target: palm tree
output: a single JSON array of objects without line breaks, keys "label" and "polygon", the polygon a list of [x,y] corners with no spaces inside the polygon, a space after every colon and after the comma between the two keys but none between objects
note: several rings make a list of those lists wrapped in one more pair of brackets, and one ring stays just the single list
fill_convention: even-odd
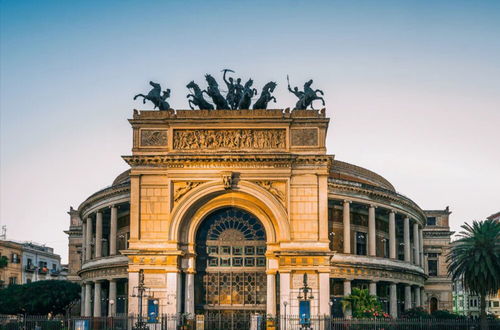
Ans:
[{"label": "palm tree", "polygon": [[457,234],[459,238],[452,247],[451,251],[447,258],[449,265],[448,272],[452,277],[453,281],[457,280],[461,280],[465,289],[473,294],[479,295],[481,300],[481,310],[482,328],[486,327],[486,297],[497,292],[500,288],[500,222],[492,220],[481,221],[473,221],[472,225],[466,223],[460,227],[464,230]]},{"label": "palm tree", "polygon": [[374,316],[374,314],[382,316],[383,312],[382,313],[381,305],[377,297],[373,295],[370,295],[368,289],[353,288],[351,294],[347,296],[341,301],[344,313],[348,307],[351,309],[354,317],[365,317]]}]

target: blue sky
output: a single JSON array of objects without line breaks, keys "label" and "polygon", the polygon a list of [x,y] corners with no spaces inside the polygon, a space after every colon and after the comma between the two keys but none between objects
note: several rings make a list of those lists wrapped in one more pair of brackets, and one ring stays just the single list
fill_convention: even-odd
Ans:
[{"label": "blue sky", "polygon": [[328,137],[328,152],[337,158],[371,169],[389,179],[399,191],[416,201],[422,208],[442,209],[449,204],[452,211],[452,227],[456,230],[461,222],[483,218],[499,210],[500,156],[498,151],[500,116],[500,1],[492,1],[105,1],[1,1],[0,26],[0,223],[7,225],[9,238],[36,241],[52,245],[65,259],[67,239],[63,231],[69,224],[67,212],[70,205],[77,207],[89,194],[111,183],[114,177],[127,168],[120,156],[131,153],[131,130],[127,121],[133,108],[143,108],[142,103],[132,101],[133,94],[148,91],[147,81],[153,80],[172,90],[171,105],[175,108],[187,108],[185,85],[192,80],[204,85],[203,75],[208,72],[220,78],[220,69],[230,68],[243,78],[253,78],[258,88],[271,79],[277,82],[277,107],[291,107],[296,101],[286,90],[286,75],[290,74],[292,84],[301,86],[306,79],[314,78],[314,87],[324,89],[331,122]]}]

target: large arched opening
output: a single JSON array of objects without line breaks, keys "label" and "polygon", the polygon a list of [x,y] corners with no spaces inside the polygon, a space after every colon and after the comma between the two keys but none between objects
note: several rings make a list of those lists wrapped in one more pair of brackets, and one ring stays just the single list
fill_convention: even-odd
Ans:
[{"label": "large arched opening", "polygon": [[[195,313],[203,313],[214,326],[222,328],[239,328],[238,323],[247,324],[251,313],[266,313],[266,233],[264,227],[258,218],[246,210],[235,207],[224,207],[209,213],[203,220],[198,229],[196,236],[196,256],[195,305]],[[221,321],[229,324],[219,324]]]}]

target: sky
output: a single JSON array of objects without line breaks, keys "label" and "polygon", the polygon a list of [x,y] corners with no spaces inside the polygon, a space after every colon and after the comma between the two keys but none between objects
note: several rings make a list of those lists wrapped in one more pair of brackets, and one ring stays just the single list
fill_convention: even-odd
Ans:
[{"label": "sky", "polygon": [[69,227],[69,207],[76,207],[92,193],[110,184],[128,166],[119,156],[131,154],[132,131],[128,122],[134,108],[148,108],[132,98],[135,94],[149,91],[148,81],[153,80],[172,90],[171,107],[178,109],[188,109],[186,84],[193,79],[203,86],[205,72],[221,80],[221,69],[229,68],[245,80],[252,77],[258,90],[270,79],[278,83],[275,108],[293,107],[296,98],[285,90],[287,73],[293,86],[302,86],[307,79],[314,79],[313,87],[324,90],[327,114],[331,119],[327,139],[328,152],[337,158],[369,169],[387,178],[399,192],[411,198],[423,209],[451,209],[451,230],[458,231],[462,223],[482,219],[500,210],[500,1],[129,1],[0,1],[0,225],[7,225],[7,239],[36,241],[53,247],[67,261],[67,236],[62,232]]}]

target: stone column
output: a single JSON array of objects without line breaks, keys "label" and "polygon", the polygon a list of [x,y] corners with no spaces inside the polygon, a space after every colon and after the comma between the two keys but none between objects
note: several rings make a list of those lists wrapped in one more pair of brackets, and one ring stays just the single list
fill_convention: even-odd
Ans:
[{"label": "stone column", "polygon": [[96,317],[100,317],[101,315],[101,282],[97,281],[95,281],[94,286],[94,305],[93,316]]},{"label": "stone column", "polygon": [[419,240],[420,242],[419,233],[419,226],[417,222],[416,221],[413,225],[414,246],[414,264],[418,266],[420,265],[420,247]]},{"label": "stone column", "polygon": [[368,255],[371,256],[376,256],[376,235],[375,210],[375,206],[371,205],[369,206],[368,219]]},{"label": "stone column", "polygon": [[117,231],[117,224],[118,212],[117,207],[113,205],[111,208],[110,227],[110,232],[109,243],[110,249],[109,254],[112,255],[116,255],[117,251],[116,249]]},{"label": "stone column", "polygon": [[428,275],[428,259],[427,255],[424,254],[424,273]]},{"label": "stone column", "polygon": [[405,262],[409,262],[411,261],[410,254],[411,250],[409,249],[411,248],[410,243],[410,221],[408,217],[405,217],[404,220],[404,260]]},{"label": "stone column", "polygon": [[423,237],[423,229],[420,229],[419,232],[419,238],[420,256],[420,264],[423,269],[424,266],[424,254]]},{"label": "stone column", "polygon": [[[165,313],[168,314],[174,315],[180,312],[179,305],[181,302],[181,295],[179,290],[180,280],[179,281],[180,274],[177,272],[168,272],[167,275],[167,303]],[[148,312],[143,309],[143,312]]]},{"label": "stone column", "polygon": [[392,209],[389,214],[389,257],[392,259],[396,259],[397,257],[396,242],[396,228],[395,213]]},{"label": "stone column", "polygon": [[424,306],[426,301],[424,286],[423,285],[420,289],[420,300],[421,306]]},{"label": "stone column", "polygon": [[329,272],[320,272],[319,275],[319,314],[321,315],[325,315],[330,316],[330,304],[329,306],[330,298],[330,279]]},{"label": "stone column", "polygon": [[81,287],[81,291],[80,308],[81,306],[80,312],[80,316],[85,316],[85,294],[86,288],[84,283],[82,283]]},{"label": "stone column", "polygon": [[378,296],[377,295],[377,282],[375,281],[371,281],[369,284],[369,291],[370,295]]},{"label": "stone column", "polygon": [[[87,237],[86,226],[86,221],[82,221],[82,248],[81,253],[82,253],[81,257],[82,263],[86,261],[86,246],[87,242],[86,235]],[[83,314],[82,315],[83,317]]]},{"label": "stone column", "polygon": [[411,304],[411,286],[407,284],[405,286],[405,294],[404,307],[406,311],[412,307]]},{"label": "stone column", "polygon": [[343,207],[343,251],[346,255],[351,253],[351,244],[350,215],[350,201],[344,200]]},{"label": "stone column", "polygon": [[415,307],[417,307],[421,306],[421,296],[420,287],[416,286],[415,288],[414,286],[415,305]]},{"label": "stone column", "polygon": [[185,275],[186,280],[185,287],[185,312],[194,316],[195,314],[195,310],[194,305],[195,307],[194,296],[194,290],[195,274],[192,272],[187,272],[186,277]]},{"label": "stone column", "polygon": [[103,212],[99,211],[96,214],[96,229],[95,250],[95,257],[98,258],[102,257],[102,213]]},{"label": "stone column", "polygon": [[[116,297],[117,293],[117,283],[116,279],[110,279],[109,282],[109,300],[108,316],[112,317],[116,315],[116,307],[117,301]],[[113,301],[113,304],[110,302]]]},{"label": "stone column", "polygon": [[290,286],[290,273],[282,272],[279,273],[280,279],[280,289],[279,287],[280,293],[280,308],[284,308],[284,302],[288,303],[287,315],[290,315],[291,307]]},{"label": "stone column", "polygon": [[86,237],[85,248],[86,250],[85,255],[86,259],[84,260],[88,261],[91,260],[92,254],[92,247],[91,242],[92,244],[93,229],[93,225],[92,218],[88,216],[87,220],[86,231]]},{"label": "stone column", "polygon": [[395,283],[391,283],[390,286],[390,314],[393,318],[397,318],[398,314],[397,301],[397,284]]},{"label": "stone column", "polygon": [[92,282],[86,282],[85,285],[85,301],[84,316],[88,317],[92,317],[91,304],[92,286]]},{"label": "stone column", "polygon": [[[351,294],[351,280],[349,279],[347,279],[343,281],[344,287],[344,296],[347,296]],[[346,308],[344,317],[345,316],[347,318],[351,318],[352,314],[352,312],[351,308]]]},{"label": "stone column", "polygon": [[269,315],[275,316],[276,314],[276,284],[275,273],[274,271],[272,272],[268,272],[267,275],[267,291],[266,310],[266,314]]}]

